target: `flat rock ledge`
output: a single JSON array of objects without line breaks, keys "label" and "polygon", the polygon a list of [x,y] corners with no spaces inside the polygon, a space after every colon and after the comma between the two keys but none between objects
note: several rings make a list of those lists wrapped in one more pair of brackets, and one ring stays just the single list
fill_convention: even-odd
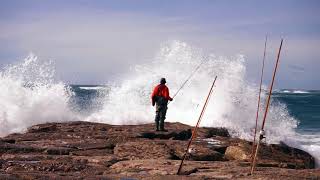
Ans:
[{"label": "flat rock ledge", "polygon": [[250,165],[251,142],[231,137],[225,128],[199,128],[198,135],[191,147],[182,170],[182,175],[177,175],[177,171],[184,153],[192,131],[192,127],[181,123],[165,123],[168,132],[154,132],[154,124],[132,125],[125,125],[119,126],[97,123],[77,121],[78,122],[50,123],[36,125],[29,128],[25,134],[14,133],[0,139],[0,179],[111,179],[231,179],[320,179],[320,169],[315,169],[315,161],[313,157],[304,151],[281,144],[262,145],[258,158],[256,171],[253,175],[249,175]]}]

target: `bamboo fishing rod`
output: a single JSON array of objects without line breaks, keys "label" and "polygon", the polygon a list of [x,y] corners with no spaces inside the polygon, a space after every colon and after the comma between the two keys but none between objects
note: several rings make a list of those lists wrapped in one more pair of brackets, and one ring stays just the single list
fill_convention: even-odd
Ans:
[{"label": "bamboo fishing rod", "polygon": [[252,146],[251,159],[251,164],[252,166],[253,157],[255,149],[256,139],[257,128],[259,115],[260,105],[261,96],[262,86],[264,71],[265,60],[266,54],[267,37],[266,35],[264,47],[264,51],[262,65],[261,74],[260,83],[258,99],[258,102],[256,114],[255,126],[254,137]]},{"label": "bamboo fishing rod", "polygon": [[259,140],[257,146],[253,160],[250,174],[252,175],[253,174],[256,162],[256,159],[258,152],[261,141],[264,137],[264,128],[267,115],[267,114],[269,107],[273,87],[276,74],[280,57],[281,49],[282,49],[283,39],[281,39],[281,41],[277,57],[277,59],[275,67],[273,73],[272,81],[270,87],[267,101],[266,106],[265,112],[264,113],[263,122],[261,128]]},{"label": "bamboo fishing rod", "polygon": [[[195,73],[196,72],[200,69],[200,68],[207,60],[208,59],[204,59],[195,69],[188,77],[182,84],[180,87],[172,97],[173,99],[180,91],[191,78]],[[168,105],[170,102],[169,100]]]},{"label": "bamboo fishing rod", "polygon": [[204,105],[200,114],[199,118],[195,127],[193,131],[192,130],[192,134],[191,139],[190,139],[188,144],[187,147],[186,151],[181,161],[179,168],[177,172],[177,175],[179,175],[183,165],[183,163],[189,150],[191,144],[193,139],[196,137],[197,130],[199,126],[200,122],[202,118],[208,103],[213,90],[213,88],[217,78],[217,76],[216,76],[210,89],[209,93],[207,97]]}]

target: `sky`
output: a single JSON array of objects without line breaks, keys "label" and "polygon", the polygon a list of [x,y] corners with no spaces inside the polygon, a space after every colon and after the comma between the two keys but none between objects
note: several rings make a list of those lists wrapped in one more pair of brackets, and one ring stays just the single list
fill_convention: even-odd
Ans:
[{"label": "sky", "polygon": [[[18,62],[32,52],[41,59],[52,60],[55,65],[58,78],[69,84],[103,84],[128,71],[130,66],[151,61],[160,48],[162,43],[173,40],[178,40],[203,49],[219,56],[231,56],[242,54],[246,57],[247,75],[248,80],[258,84],[265,37],[269,36],[267,55],[266,74],[271,75],[277,49],[280,43],[280,39],[284,37],[284,43],[280,67],[278,73],[276,87],[281,88],[310,89],[320,89],[320,1],[314,0],[273,0],[267,1],[239,0],[200,0],[196,1],[186,0],[163,0],[159,1],[143,0],[76,0],[57,0],[53,1],[45,0],[1,0],[0,5],[0,69],[9,64]],[[267,76],[267,80],[272,78]]]}]

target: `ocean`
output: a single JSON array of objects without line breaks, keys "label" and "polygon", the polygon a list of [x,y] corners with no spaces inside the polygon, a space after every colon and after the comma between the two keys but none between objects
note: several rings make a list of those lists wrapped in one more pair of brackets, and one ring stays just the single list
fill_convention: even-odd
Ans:
[{"label": "ocean", "polygon": [[[102,85],[70,85],[56,78],[55,66],[52,61],[41,60],[32,54],[19,62],[5,66],[0,72],[0,136],[5,136],[11,133],[20,133],[25,131],[28,126],[49,122],[84,121],[97,122],[120,125],[125,124],[132,124],[153,123],[155,108],[151,106],[150,93],[161,77],[166,77],[170,93],[174,94],[189,75],[201,62],[206,61],[169,105],[166,122],[179,122],[194,126],[198,117],[214,77],[218,76],[212,96],[200,125],[210,127],[226,127],[233,136],[249,140],[253,139],[259,85],[247,81],[247,74],[246,59],[241,55],[228,58],[214,55],[180,41],[172,41],[164,44],[149,63],[135,65],[115,80],[111,80]],[[320,91],[312,90],[299,90],[281,89],[273,92],[265,127],[267,143],[277,143],[281,141],[295,147],[305,150],[315,157],[319,166],[320,158]],[[264,82],[261,104],[260,114],[262,114],[265,107],[266,93],[269,82]],[[262,117],[259,116],[259,126],[261,126]],[[281,60],[279,70],[281,72]]]},{"label": "ocean", "polygon": [[294,117],[299,120],[299,125],[298,123],[297,131],[304,134],[315,135],[319,135],[320,131],[320,90],[291,90],[285,89],[283,90],[273,92],[273,98],[277,99],[287,105],[290,115]]}]

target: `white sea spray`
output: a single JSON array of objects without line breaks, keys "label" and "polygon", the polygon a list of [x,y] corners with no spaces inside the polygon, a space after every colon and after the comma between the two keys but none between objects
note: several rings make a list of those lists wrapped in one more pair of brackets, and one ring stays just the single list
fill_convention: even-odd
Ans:
[{"label": "white sea spray", "polygon": [[40,61],[37,57],[31,54],[21,62],[15,65],[11,65],[4,68],[4,70],[0,72],[0,111],[0,137],[9,134],[9,133],[20,132],[32,125],[48,122],[58,122],[71,120],[75,119],[73,114],[69,109],[68,103],[71,92],[63,82],[54,83],[54,76],[55,72],[51,61]]}]

